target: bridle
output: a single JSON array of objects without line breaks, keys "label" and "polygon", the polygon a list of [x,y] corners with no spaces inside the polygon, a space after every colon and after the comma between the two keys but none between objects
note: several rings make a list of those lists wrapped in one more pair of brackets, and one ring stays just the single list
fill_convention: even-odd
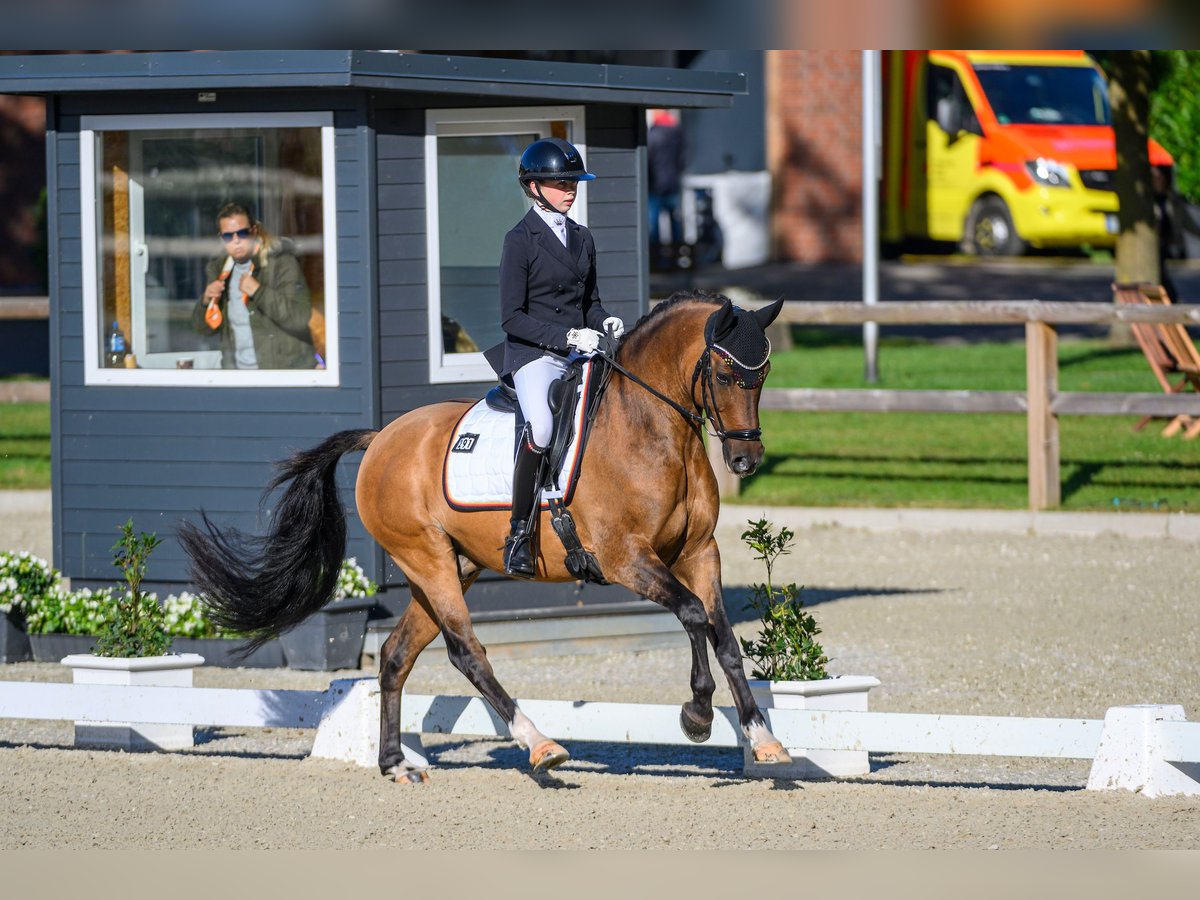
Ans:
[{"label": "bridle", "polygon": [[[691,386],[691,396],[695,399],[697,383],[701,386],[700,414],[690,410],[659,391],[615,361],[615,348],[611,344],[602,350],[601,355],[607,364],[630,380],[673,408],[683,416],[699,437],[701,429],[724,442],[729,439],[747,441],[761,440],[762,428],[744,429],[726,429],[717,403],[711,355],[714,351],[735,374],[734,383],[744,390],[754,390],[763,383],[769,368],[770,344],[768,339],[767,352],[762,362],[755,366],[748,366],[735,358],[730,352],[707,337],[705,347],[694,368]],[[754,374],[753,380],[736,377],[736,366]],[[706,429],[706,422],[713,426],[713,430]]]}]

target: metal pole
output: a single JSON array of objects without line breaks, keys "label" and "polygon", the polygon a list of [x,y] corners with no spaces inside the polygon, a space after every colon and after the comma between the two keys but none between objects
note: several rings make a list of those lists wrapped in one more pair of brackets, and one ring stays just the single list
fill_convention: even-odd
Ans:
[{"label": "metal pole", "polygon": [[[880,77],[880,51],[865,49],[862,53],[862,211],[863,233],[863,302],[870,307],[878,302],[879,287],[878,264],[879,260],[878,193],[881,147],[880,143],[881,111],[879,99]],[[878,322],[865,322],[863,328],[863,337],[865,357],[865,378],[868,384],[878,383]]]}]

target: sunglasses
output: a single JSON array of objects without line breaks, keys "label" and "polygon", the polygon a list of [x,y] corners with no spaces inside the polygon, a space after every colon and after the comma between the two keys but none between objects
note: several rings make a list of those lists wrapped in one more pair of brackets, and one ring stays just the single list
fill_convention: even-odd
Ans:
[{"label": "sunglasses", "polygon": [[227,243],[231,242],[236,238],[244,240],[248,238],[253,232],[253,227],[249,227],[230,232],[221,232],[220,236],[223,241]]}]

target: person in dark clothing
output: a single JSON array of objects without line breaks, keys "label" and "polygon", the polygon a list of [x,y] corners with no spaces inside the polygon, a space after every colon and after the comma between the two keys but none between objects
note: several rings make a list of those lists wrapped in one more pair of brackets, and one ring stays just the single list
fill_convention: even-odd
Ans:
[{"label": "person in dark clothing", "polygon": [[501,324],[506,335],[502,376],[511,376],[525,422],[514,464],[512,515],[504,557],[506,574],[530,577],[536,575],[533,542],[537,521],[536,479],[553,430],[547,396],[549,384],[564,373],[571,355],[595,353],[603,331],[619,337],[625,332],[623,322],[603,309],[597,290],[594,240],[589,230],[566,216],[577,197],[578,182],[592,180],[577,149],[564,139],[548,138],[533,142],[521,155],[517,179],[534,206],[505,236],[499,270]]},{"label": "person in dark clothing", "polygon": [[[669,110],[654,110],[647,140],[648,174],[648,207],[651,263],[659,267],[673,267],[682,241],[682,224],[680,210],[683,171],[686,161],[684,135],[677,118]],[[670,249],[665,252],[661,224],[661,212],[668,213],[670,224]]]}]

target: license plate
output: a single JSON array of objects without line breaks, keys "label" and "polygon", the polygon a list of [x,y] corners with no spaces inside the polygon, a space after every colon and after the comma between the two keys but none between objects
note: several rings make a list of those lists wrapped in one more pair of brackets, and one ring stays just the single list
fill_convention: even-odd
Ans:
[{"label": "license plate", "polygon": [[1107,232],[1114,235],[1119,233],[1119,222],[1117,214],[1105,214],[1105,223]]}]

